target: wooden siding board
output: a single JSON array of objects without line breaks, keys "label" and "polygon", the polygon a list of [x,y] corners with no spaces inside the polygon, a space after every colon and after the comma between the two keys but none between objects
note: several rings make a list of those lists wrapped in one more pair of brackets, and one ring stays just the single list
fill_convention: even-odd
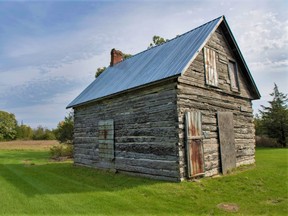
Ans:
[{"label": "wooden siding board", "polygon": [[[255,144],[254,135],[255,131],[253,123],[253,116],[251,98],[249,88],[243,76],[240,68],[238,68],[239,84],[239,92],[235,92],[231,90],[230,79],[228,71],[228,59],[235,59],[231,50],[223,38],[222,29],[217,29],[215,34],[212,35],[211,39],[207,42],[206,47],[214,50],[218,56],[216,63],[219,77],[219,83],[217,88],[206,85],[205,79],[204,52],[200,52],[184,74],[178,78],[177,93],[177,102],[179,129],[179,146],[183,146],[185,139],[184,114],[188,111],[201,111],[202,115],[202,133],[207,135],[203,137],[203,145],[205,164],[205,176],[219,174],[221,165],[220,160],[220,151],[218,130],[217,123],[217,111],[224,111],[233,112],[234,116],[234,128],[236,156],[236,165],[255,163],[255,157],[253,153],[255,150]],[[186,161],[182,159],[180,163],[180,169],[185,167]],[[185,150],[179,148],[179,154]],[[180,175],[187,177],[183,171]],[[214,39],[216,42],[211,43]]]},{"label": "wooden siding board", "polygon": [[221,156],[221,160],[222,174],[226,174],[234,168],[236,167],[236,157],[234,129],[233,118],[233,113],[231,112],[218,112],[217,115],[218,121],[218,125],[219,139]]},{"label": "wooden siding board", "polygon": [[[96,102],[89,105],[77,107],[75,110],[75,126],[74,133],[77,137],[75,139],[75,153],[76,159],[75,163],[87,166],[104,169],[117,169],[122,172],[138,175],[149,176],[158,179],[162,177],[168,179],[179,180],[179,174],[177,150],[178,137],[177,134],[177,123],[176,90],[176,83],[170,80],[159,85],[148,87],[116,97]],[[101,149],[113,150],[105,144],[111,144],[112,141],[103,139],[105,137],[101,131],[107,128],[106,138],[112,138],[114,134],[109,135],[114,129],[115,155],[115,160],[112,161],[108,154],[105,156],[107,160],[101,160]],[[106,123],[98,120],[108,120],[110,119],[114,121],[114,128],[109,128]],[[166,171],[157,171],[162,168]],[[149,168],[150,165],[155,168]]]},{"label": "wooden siding board", "polygon": [[218,75],[216,65],[216,53],[214,50],[204,47],[204,57],[205,65],[206,83],[209,85],[218,86]]},{"label": "wooden siding board", "polygon": [[185,115],[185,121],[186,143],[186,147],[187,151],[186,153],[187,157],[188,177],[193,177],[201,175],[205,174],[204,173],[204,159],[203,150],[202,129],[202,121],[201,112],[186,112]]}]

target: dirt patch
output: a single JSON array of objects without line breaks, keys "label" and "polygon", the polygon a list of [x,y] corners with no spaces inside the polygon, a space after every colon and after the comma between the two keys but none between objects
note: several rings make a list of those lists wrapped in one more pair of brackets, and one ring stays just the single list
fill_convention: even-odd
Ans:
[{"label": "dirt patch", "polygon": [[275,198],[277,199],[270,199],[266,201],[267,204],[272,205],[276,205],[284,201],[284,200],[280,198],[279,199]]},{"label": "dirt patch", "polygon": [[223,210],[227,212],[237,212],[239,210],[239,206],[237,204],[233,203],[221,203],[217,205],[218,208]]},{"label": "dirt patch", "polygon": [[69,157],[65,157],[67,156],[63,157],[56,157],[50,158],[50,160],[48,161],[53,162],[60,162],[70,160],[73,158]]},{"label": "dirt patch", "polygon": [[26,141],[20,140],[15,140],[17,141],[1,142],[0,143],[0,151],[1,149],[10,150],[22,150],[20,149],[27,150],[48,150],[54,145],[59,144],[59,142],[55,140],[30,140]]},{"label": "dirt patch", "polygon": [[29,159],[27,159],[22,161],[25,167],[26,166],[32,166],[36,164]]}]

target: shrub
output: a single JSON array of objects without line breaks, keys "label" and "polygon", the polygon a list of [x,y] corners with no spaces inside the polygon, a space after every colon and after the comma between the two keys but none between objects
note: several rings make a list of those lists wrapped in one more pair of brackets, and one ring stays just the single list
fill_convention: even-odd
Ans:
[{"label": "shrub", "polygon": [[59,145],[55,145],[50,148],[50,152],[51,158],[56,160],[60,160],[64,158],[73,158],[73,146],[70,144],[57,144]]},{"label": "shrub", "polygon": [[256,146],[259,147],[281,147],[281,146],[278,142],[277,144],[277,140],[274,138],[270,138],[264,135],[260,136],[256,136]]}]

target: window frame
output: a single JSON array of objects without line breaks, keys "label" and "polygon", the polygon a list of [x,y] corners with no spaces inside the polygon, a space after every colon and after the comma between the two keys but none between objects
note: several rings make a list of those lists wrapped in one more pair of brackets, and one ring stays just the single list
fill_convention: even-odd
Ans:
[{"label": "window frame", "polygon": [[[228,73],[230,81],[230,86],[231,90],[235,92],[239,92],[240,90],[240,86],[238,72],[238,67],[237,62],[233,59],[228,59],[228,63],[227,65],[228,69]],[[232,72],[230,68],[231,62],[233,65],[234,70]],[[231,83],[235,83],[235,87],[231,85],[233,84]],[[233,73],[233,78],[232,76]],[[234,76],[234,81],[233,79]]]}]

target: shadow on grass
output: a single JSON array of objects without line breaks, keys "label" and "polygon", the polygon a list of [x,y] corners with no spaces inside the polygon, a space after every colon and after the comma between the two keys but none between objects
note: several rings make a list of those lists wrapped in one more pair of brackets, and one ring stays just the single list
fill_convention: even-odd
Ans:
[{"label": "shadow on grass", "polygon": [[[75,166],[70,162],[48,162],[48,157],[46,151],[46,158],[43,159],[43,152],[30,153],[22,151],[24,152],[10,152],[6,154],[7,157],[3,161],[3,154],[0,154],[0,185],[3,180],[9,184],[16,188],[27,196],[32,196],[46,194],[83,193],[81,192],[104,191],[110,192],[113,191],[124,190],[144,185],[151,185],[160,182],[153,180],[140,178],[98,170],[91,168]],[[15,164],[9,163],[4,163],[6,160],[13,162],[16,158]]]}]

